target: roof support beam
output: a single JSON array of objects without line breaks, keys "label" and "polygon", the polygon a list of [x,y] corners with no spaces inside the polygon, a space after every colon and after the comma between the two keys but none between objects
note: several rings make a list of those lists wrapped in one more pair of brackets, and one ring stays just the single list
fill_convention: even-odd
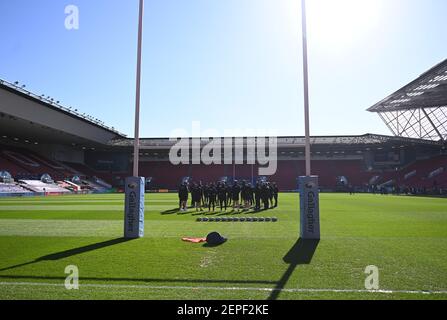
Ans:
[{"label": "roof support beam", "polygon": [[398,135],[393,129],[382,113],[378,113],[379,116],[389,129],[392,133],[394,136],[398,136]]},{"label": "roof support beam", "polygon": [[429,115],[426,111],[427,110],[423,109],[422,110],[426,117],[429,121],[431,125],[434,129],[438,136],[440,137],[441,141],[445,141],[445,139],[444,138],[435,125]]}]

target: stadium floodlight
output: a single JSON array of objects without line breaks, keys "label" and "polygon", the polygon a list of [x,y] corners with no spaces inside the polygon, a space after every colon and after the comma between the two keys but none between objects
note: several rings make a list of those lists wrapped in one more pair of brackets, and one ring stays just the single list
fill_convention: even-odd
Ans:
[{"label": "stadium floodlight", "polygon": [[316,240],[320,240],[320,228],[319,205],[319,195],[318,176],[311,176],[311,154],[310,131],[309,98],[308,56],[307,45],[307,28],[306,5],[306,0],[301,0],[302,10],[302,31],[303,53],[303,71],[304,93],[304,105],[305,127],[305,150],[306,176],[299,177],[300,203],[300,237],[303,239]]},{"label": "stadium floodlight", "polygon": [[124,231],[124,237],[128,239],[139,238],[144,237],[144,205],[145,183],[145,177],[139,177],[139,148],[140,106],[141,73],[142,51],[143,24],[144,6],[144,0],[139,0],[138,42],[137,57],[136,88],[135,111],[135,128],[133,166],[133,176],[126,179],[125,190],[125,208]]}]

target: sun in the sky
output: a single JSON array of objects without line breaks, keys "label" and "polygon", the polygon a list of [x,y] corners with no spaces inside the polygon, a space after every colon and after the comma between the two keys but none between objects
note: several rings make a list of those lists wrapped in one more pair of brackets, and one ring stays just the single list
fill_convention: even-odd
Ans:
[{"label": "sun in the sky", "polygon": [[317,42],[330,50],[339,50],[350,47],[362,37],[366,37],[379,25],[383,7],[383,0],[307,0],[307,5],[308,27],[309,37],[311,37]]}]

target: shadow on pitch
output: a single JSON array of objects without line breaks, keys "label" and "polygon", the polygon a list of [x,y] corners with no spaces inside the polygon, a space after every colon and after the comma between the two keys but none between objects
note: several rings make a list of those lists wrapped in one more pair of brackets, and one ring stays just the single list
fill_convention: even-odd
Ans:
[{"label": "shadow on pitch", "polygon": [[188,207],[188,211],[183,212],[178,208],[168,210],[164,211],[161,212],[161,215],[171,215],[176,214],[179,216],[187,215],[191,214],[193,216],[201,215],[205,215],[206,213],[205,211],[201,212],[203,211],[196,212],[195,208]]},{"label": "shadow on pitch", "polygon": [[[82,281],[95,281],[93,282],[101,281],[114,282],[145,283],[179,283],[202,284],[204,283],[209,284],[234,284],[232,285],[240,284],[269,285],[273,285],[277,282],[272,281],[256,280],[242,280],[202,279],[169,279],[135,278],[111,278],[89,277],[82,277]],[[49,276],[42,276],[20,275],[0,275],[0,279],[17,280],[45,280],[64,281],[67,277]]]},{"label": "shadow on pitch", "polygon": [[172,209],[161,212],[162,215],[168,215],[178,213],[180,212],[180,209],[178,208],[174,208],[176,209]]},{"label": "shadow on pitch", "polygon": [[187,212],[182,212],[177,208],[164,211],[161,212],[161,215],[171,215],[175,214],[179,215],[190,215],[194,217],[201,216],[217,216],[240,215],[257,215],[274,209],[276,208],[272,208],[266,209],[262,208],[258,210],[253,209],[255,208],[245,209],[238,209],[240,210],[232,209],[231,207],[226,210],[223,209],[221,210],[218,208],[212,211],[208,211],[208,207],[203,207],[204,210],[198,211],[194,208],[190,207]]},{"label": "shadow on pitch", "polygon": [[275,287],[270,295],[268,299],[271,300],[277,300],[281,292],[285,287],[291,276],[295,270],[299,265],[306,265],[310,264],[317,249],[319,244],[320,240],[306,240],[300,238],[296,243],[289,251],[283,259],[289,266],[285,273],[277,283]]},{"label": "shadow on pitch", "polygon": [[205,248],[214,248],[219,247],[223,245],[228,241],[226,239],[224,242],[217,244],[204,243],[202,247]]},{"label": "shadow on pitch", "polygon": [[117,238],[119,239],[115,239],[93,244],[81,247],[59,252],[37,258],[36,260],[25,263],[12,266],[6,268],[0,269],[0,272],[6,271],[37,263],[44,261],[55,261],[63,259],[88,252],[94,251],[100,249],[127,242],[133,239]]},{"label": "shadow on pitch", "polygon": [[[128,282],[163,283],[213,283],[217,284],[221,283],[230,284],[253,284],[276,285],[267,299],[272,300],[277,300],[281,292],[285,287],[296,268],[300,265],[306,265],[310,264],[317,249],[320,241],[318,240],[309,240],[299,239],[295,245],[290,249],[283,259],[289,266],[279,281],[245,280],[222,280],[200,279],[148,279],[126,278],[112,278],[84,277],[83,280],[98,281],[123,281]],[[68,250],[55,253],[41,257],[33,261],[1,269],[0,272],[14,269],[44,261],[55,261],[119,244],[127,242],[132,240],[121,238],[111,240]],[[0,279],[28,279],[51,280],[64,280],[66,277],[37,276],[17,275],[0,275]]]}]

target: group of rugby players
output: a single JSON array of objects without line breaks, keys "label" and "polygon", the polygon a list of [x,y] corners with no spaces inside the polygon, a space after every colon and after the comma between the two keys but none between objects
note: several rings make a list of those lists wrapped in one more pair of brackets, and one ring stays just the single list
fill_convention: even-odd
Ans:
[{"label": "group of rugby players", "polygon": [[180,185],[178,191],[180,203],[180,211],[185,212],[188,208],[187,203],[191,193],[191,207],[196,209],[196,211],[202,211],[207,208],[209,212],[214,211],[216,207],[220,207],[220,211],[227,210],[228,207],[232,207],[233,211],[249,210],[253,207],[255,211],[266,210],[278,207],[278,195],[279,191],[276,183],[264,182],[258,182],[254,187],[251,183],[244,181],[241,182],[235,181],[232,185],[225,182],[221,182],[205,184],[200,183],[189,183],[185,182]]}]

